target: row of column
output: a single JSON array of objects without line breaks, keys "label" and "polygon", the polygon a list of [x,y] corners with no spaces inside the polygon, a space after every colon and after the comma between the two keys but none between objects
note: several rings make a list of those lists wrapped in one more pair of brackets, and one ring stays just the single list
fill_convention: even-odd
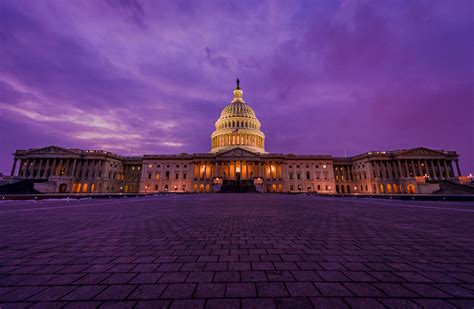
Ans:
[{"label": "row of column", "polygon": [[208,179],[221,178],[233,180],[237,179],[236,175],[240,172],[240,179],[245,180],[252,179],[256,177],[270,179],[282,179],[282,163],[280,162],[241,161],[214,161],[212,162],[199,162],[194,164],[194,178],[199,180]]},{"label": "row of column", "polygon": [[[65,158],[55,158],[27,159],[19,160],[15,158],[14,161],[11,172],[11,176],[20,176],[28,178],[46,178],[50,176],[79,177],[97,177],[101,168],[101,160],[81,160]],[[17,163],[20,162],[19,168],[17,170]],[[83,175],[79,174],[82,169]],[[93,164],[88,164],[89,162],[93,162]]]},{"label": "row of column", "polygon": [[[452,165],[452,161],[444,160],[411,159],[411,160],[381,161],[375,161],[371,163],[376,177],[387,178],[397,178],[421,176],[427,175],[435,179],[445,179],[455,177]],[[455,164],[456,164],[457,176],[461,176],[458,160],[454,160]]]},{"label": "row of column", "polygon": [[264,148],[264,139],[258,135],[250,134],[231,133],[227,134],[223,134],[216,136],[212,138],[212,148],[221,147],[221,146],[242,145],[253,146],[255,147]]}]

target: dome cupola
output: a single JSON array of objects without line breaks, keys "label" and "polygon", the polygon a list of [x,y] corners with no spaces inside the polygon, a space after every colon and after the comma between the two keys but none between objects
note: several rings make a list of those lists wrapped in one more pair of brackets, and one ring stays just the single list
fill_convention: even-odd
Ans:
[{"label": "dome cupola", "polygon": [[215,124],[216,129],[211,136],[211,152],[218,152],[238,147],[254,152],[261,153],[265,153],[264,146],[265,134],[260,130],[261,124],[257,118],[254,111],[243,99],[243,92],[240,87],[240,82],[237,78],[237,86],[233,92],[234,97],[230,104],[224,107],[219,118]]}]

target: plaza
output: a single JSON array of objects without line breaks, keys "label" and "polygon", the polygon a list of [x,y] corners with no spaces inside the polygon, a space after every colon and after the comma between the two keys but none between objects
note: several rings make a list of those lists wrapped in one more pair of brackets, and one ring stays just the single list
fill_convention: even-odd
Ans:
[{"label": "plaza", "polygon": [[474,301],[474,202],[443,202],[409,201],[278,194],[183,194],[129,198],[0,202],[0,308],[31,306],[77,308],[113,307],[162,308],[261,308],[473,308]]}]

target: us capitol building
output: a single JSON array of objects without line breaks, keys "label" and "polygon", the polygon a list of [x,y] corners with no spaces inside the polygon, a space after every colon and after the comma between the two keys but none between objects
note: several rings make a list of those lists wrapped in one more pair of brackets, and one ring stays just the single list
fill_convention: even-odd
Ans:
[{"label": "us capitol building", "polygon": [[233,92],[233,99],[222,111],[215,125],[215,130],[211,135],[211,150],[207,153],[164,155],[151,154],[138,157],[128,157],[100,150],[67,149],[55,146],[16,151],[10,177],[17,180],[34,179],[34,189],[40,192],[79,193],[113,193],[204,192],[232,191],[243,186],[249,191],[268,192],[312,192],[338,194],[356,193],[363,194],[397,194],[432,193],[440,190],[439,183],[445,181],[459,184],[461,174],[458,162],[458,155],[455,151],[434,150],[421,147],[403,150],[367,152],[353,157],[334,157],[330,155],[303,155],[270,153],[265,150],[265,136],[255,112],[243,99],[243,92],[237,79],[237,86]]}]

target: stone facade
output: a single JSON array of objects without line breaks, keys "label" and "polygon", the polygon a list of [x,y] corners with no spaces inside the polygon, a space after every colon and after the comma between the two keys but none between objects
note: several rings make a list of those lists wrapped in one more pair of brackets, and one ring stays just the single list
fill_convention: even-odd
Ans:
[{"label": "stone facade", "polygon": [[261,124],[252,108],[243,101],[243,92],[237,84],[233,100],[223,110],[215,126],[216,130],[211,134],[211,151],[207,153],[168,155],[146,155],[139,157],[127,157],[100,150],[89,150],[69,149],[53,146],[38,149],[18,150],[14,153],[14,162],[11,173],[13,179],[45,179],[55,184],[54,191],[68,193],[121,193],[140,192],[147,193],[170,192],[217,192],[225,180],[247,180],[253,182],[258,192],[297,192],[385,194],[424,193],[432,187],[428,184],[441,180],[459,181],[461,174],[458,162],[458,156],[455,151],[433,150],[422,147],[405,150],[369,152],[352,157],[342,158],[325,155],[302,155],[269,153],[265,151],[265,136],[261,129]]}]

